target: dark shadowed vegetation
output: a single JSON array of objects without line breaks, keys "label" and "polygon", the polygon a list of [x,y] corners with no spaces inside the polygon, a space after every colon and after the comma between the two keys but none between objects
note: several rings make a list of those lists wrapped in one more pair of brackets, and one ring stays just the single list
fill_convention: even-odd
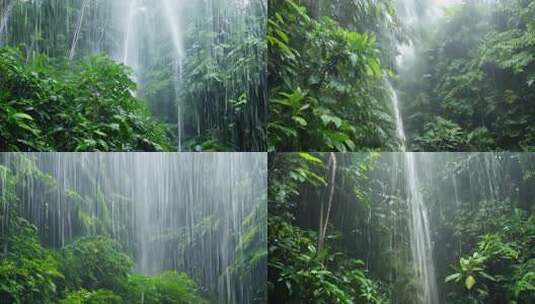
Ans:
[{"label": "dark shadowed vegetation", "polygon": [[[269,303],[460,303],[532,303],[535,299],[535,203],[534,196],[535,156],[527,153],[430,153],[413,155],[416,166],[412,170],[405,155],[397,153],[358,153],[346,154],[320,153],[314,154],[271,154],[269,169]],[[421,251],[422,237],[430,238],[428,251]],[[426,222],[420,226],[416,225],[413,217],[420,217]],[[425,264],[419,264],[419,256],[424,256]]]},{"label": "dark shadowed vegetation", "polygon": [[408,130],[414,150],[445,151],[533,150],[535,146],[535,130],[533,126],[535,115],[533,104],[535,97],[535,1],[525,0],[468,1],[446,8],[441,17],[428,27],[419,29],[419,38],[416,43],[415,60],[408,62],[401,72],[400,87]]}]

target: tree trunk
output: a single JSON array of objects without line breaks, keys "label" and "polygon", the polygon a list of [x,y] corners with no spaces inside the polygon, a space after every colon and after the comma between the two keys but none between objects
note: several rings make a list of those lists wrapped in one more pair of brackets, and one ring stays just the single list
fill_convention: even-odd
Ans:
[{"label": "tree trunk", "polygon": [[332,208],[334,193],[335,186],[336,170],[337,165],[336,160],[336,155],[333,151],[330,154],[330,162],[331,171],[330,169],[331,175],[329,184],[330,186],[330,191],[328,199],[327,207],[327,211],[325,216],[325,220],[323,220],[323,203],[321,208],[320,229],[320,233],[318,243],[318,251],[322,250],[324,246],[325,238],[329,221],[329,219]]}]

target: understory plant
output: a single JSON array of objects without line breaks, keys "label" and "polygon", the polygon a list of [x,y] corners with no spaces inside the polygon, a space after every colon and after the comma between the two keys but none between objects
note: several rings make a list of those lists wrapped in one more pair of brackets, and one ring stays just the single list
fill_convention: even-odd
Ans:
[{"label": "understory plant", "polygon": [[319,156],[306,153],[273,156],[274,164],[270,171],[269,204],[270,215],[268,219],[269,268],[268,281],[269,299],[271,303],[305,303],[388,303],[380,282],[371,278],[369,273],[365,269],[364,261],[345,255],[343,248],[337,247],[337,232],[332,226],[328,227],[324,242],[319,242],[319,235],[317,231],[300,227],[296,221],[295,210],[299,209],[298,202],[298,196],[306,185],[320,187],[325,185],[323,160]]},{"label": "understory plant", "polygon": [[77,61],[53,60],[39,54],[29,65],[18,49],[6,47],[0,49],[0,131],[0,150],[5,151],[160,151],[170,149],[165,127],[152,119],[144,103],[133,95],[137,86],[131,79],[131,71],[123,65],[116,63],[104,56],[97,56]]},{"label": "understory plant", "polygon": [[269,46],[270,117],[268,125],[269,142],[269,150],[286,151],[345,151],[370,150],[394,146],[395,142],[392,138],[393,128],[393,120],[390,114],[388,93],[384,89],[383,76],[387,70],[381,63],[379,50],[374,33],[356,31],[326,16],[315,18],[308,13],[308,8],[291,0],[272,0],[267,38]]},{"label": "understory plant", "polygon": [[[77,239],[62,248],[46,248],[39,241],[37,227],[21,216],[18,211],[19,199],[16,188],[21,176],[12,173],[10,169],[0,166],[0,227],[0,302],[17,304],[30,303],[50,304],[54,303],[69,304],[120,304],[153,303],[172,304],[207,303],[199,287],[187,274],[169,271],[152,276],[132,272],[133,263],[130,257],[123,252],[121,246],[114,240],[106,236],[90,236]],[[33,171],[27,171],[23,175]]]}]

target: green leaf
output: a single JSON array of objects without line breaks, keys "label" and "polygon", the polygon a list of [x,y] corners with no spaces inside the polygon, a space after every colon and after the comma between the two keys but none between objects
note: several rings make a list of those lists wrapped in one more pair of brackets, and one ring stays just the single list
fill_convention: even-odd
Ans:
[{"label": "green leaf", "polygon": [[491,275],[485,272],[482,271],[478,273],[480,274],[480,275],[492,281],[496,281],[496,278],[495,278]]},{"label": "green leaf", "polygon": [[346,146],[350,149],[348,150],[354,151],[356,149],[356,145],[355,144],[352,140],[348,139],[345,142]]},{"label": "green leaf", "polygon": [[35,129],[31,127],[25,123],[21,122],[18,122],[17,125],[21,128],[31,132],[33,134],[37,136],[40,132],[40,130],[36,129]]},{"label": "green leaf", "polygon": [[453,280],[458,280],[461,276],[461,274],[460,273],[457,273],[450,275],[445,278],[445,282],[449,282]]},{"label": "green leaf", "polygon": [[295,121],[299,124],[304,127],[307,126],[307,121],[303,118],[299,116],[294,116],[292,117],[294,121]]},{"label": "green leaf", "polygon": [[331,122],[334,123],[337,128],[340,128],[342,124],[342,120],[338,117],[330,115],[324,114],[320,117],[325,126],[328,126]]},{"label": "green leaf", "polygon": [[106,137],[107,135],[107,134],[101,131],[97,130],[95,131],[94,132],[94,133],[103,137]]},{"label": "green leaf", "polygon": [[25,113],[20,112],[18,113],[13,114],[13,117],[17,119],[22,119],[31,120],[33,121],[34,119],[29,115]]},{"label": "green leaf", "polygon": [[372,72],[373,76],[376,76],[380,75],[380,66],[377,60],[375,59],[370,58],[368,61],[368,64]]},{"label": "green leaf", "polygon": [[303,153],[299,153],[299,155],[302,159],[319,164],[322,164],[322,161],[318,158],[314,156],[309,153],[301,152]]},{"label": "green leaf", "polygon": [[466,278],[465,283],[465,285],[468,290],[471,290],[472,288],[476,283],[476,279],[471,275],[470,275]]}]

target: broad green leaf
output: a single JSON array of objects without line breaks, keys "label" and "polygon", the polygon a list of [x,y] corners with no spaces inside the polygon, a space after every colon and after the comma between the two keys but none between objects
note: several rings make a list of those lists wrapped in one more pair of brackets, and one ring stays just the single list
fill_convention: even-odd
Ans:
[{"label": "broad green leaf", "polygon": [[461,274],[460,273],[457,273],[450,275],[445,278],[445,282],[449,282],[453,280],[456,280],[461,277]]},{"label": "broad green leaf", "polygon": [[342,124],[342,120],[338,117],[330,115],[324,114],[320,117],[324,125],[327,126],[332,122],[338,128],[340,128]]},{"label": "broad green leaf", "polygon": [[19,112],[21,113],[17,113],[13,114],[13,117],[17,119],[23,119],[30,120],[34,120],[31,116],[25,113]]},{"label": "broad green leaf", "polygon": [[380,67],[378,61],[375,59],[370,58],[369,60],[368,58],[368,64],[371,69],[372,72],[374,76],[376,76],[380,75]]},{"label": "broad green leaf", "polygon": [[476,283],[476,279],[471,275],[470,275],[466,278],[465,283],[465,285],[468,290],[471,290]]},{"label": "broad green leaf", "polygon": [[304,127],[307,126],[307,121],[303,118],[299,116],[294,116],[292,117],[294,121],[295,121],[300,125]]},{"label": "broad green leaf", "polygon": [[318,164],[322,164],[322,163],[321,159],[318,158],[309,153],[302,152],[298,154],[301,158],[311,162],[317,163]]}]

